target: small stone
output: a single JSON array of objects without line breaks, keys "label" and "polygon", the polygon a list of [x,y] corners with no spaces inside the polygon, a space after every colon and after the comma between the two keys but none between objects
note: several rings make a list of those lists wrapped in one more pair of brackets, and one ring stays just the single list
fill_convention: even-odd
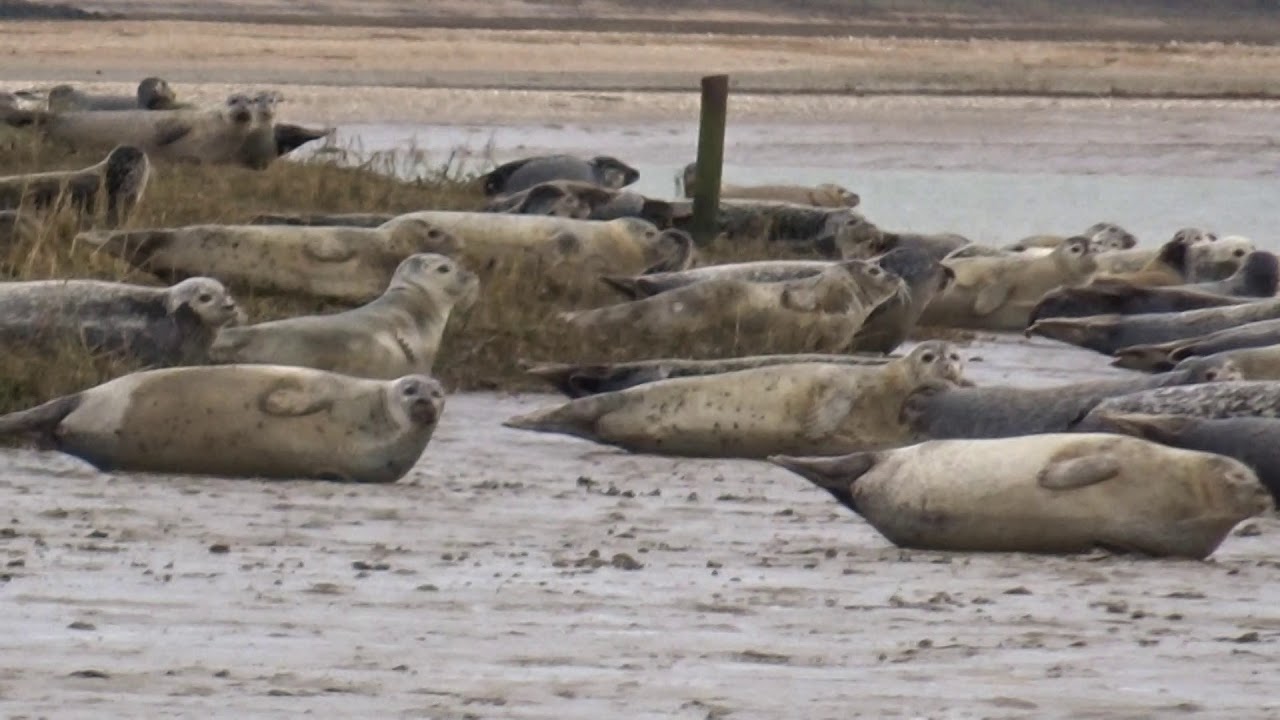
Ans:
[{"label": "small stone", "polygon": [[439,588],[433,584],[424,584],[416,587],[415,590],[423,592],[438,592]]},{"label": "small stone", "polygon": [[229,544],[217,543],[209,547],[208,551],[213,554],[228,554],[230,550]]},{"label": "small stone", "polygon": [[91,623],[83,621],[76,621],[69,624],[67,628],[74,630],[89,631],[96,630],[96,626]]},{"label": "small stone", "polygon": [[625,553],[617,553],[612,557],[611,562],[612,566],[621,570],[632,571],[641,569],[645,566],[636,560],[631,556]]},{"label": "small stone", "polygon": [[111,676],[104,671],[93,669],[75,671],[69,674],[70,677],[97,679],[107,679]]},{"label": "small stone", "polygon": [[1027,588],[1023,586],[1019,586],[1007,590],[1002,594],[1011,595],[1032,595],[1031,591]]}]

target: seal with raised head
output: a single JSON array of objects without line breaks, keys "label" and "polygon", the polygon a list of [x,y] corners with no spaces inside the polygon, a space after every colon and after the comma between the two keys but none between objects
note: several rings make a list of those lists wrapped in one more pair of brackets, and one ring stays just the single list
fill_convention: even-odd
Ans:
[{"label": "seal with raised head", "polygon": [[957,350],[947,342],[929,341],[916,346],[909,354],[879,367],[812,363],[769,366],[710,375],[657,381],[623,390],[574,399],[563,405],[507,420],[506,427],[569,435],[638,452],[682,456],[759,458],[778,453],[837,453],[899,446],[910,440],[899,418],[903,399],[923,383],[961,380],[963,367]]},{"label": "seal with raised head", "polygon": [[165,110],[176,109],[178,105],[175,93],[164,79],[157,77],[147,77],[140,82],[134,95],[104,95],[85,93],[67,84],[58,85],[50,88],[47,94],[48,109],[55,112],[86,111],[111,111],[141,109],[146,110]]},{"label": "seal with raised head", "polygon": [[[832,183],[824,183],[813,186],[778,184],[755,185],[749,186],[722,183],[719,194],[720,199],[760,200],[791,203],[821,207],[856,207],[860,202],[860,197],[842,186]],[[696,185],[697,167],[696,162],[687,164],[678,178],[678,190],[685,198],[693,198]]]},{"label": "seal with raised head", "polygon": [[1180,229],[1166,242],[1157,248],[1133,248],[1099,253],[1097,260],[1098,272],[1100,276],[1120,275],[1150,271],[1162,273],[1166,277],[1173,273],[1185,277],[1186,258],[1185,253],[1178,254],[1172,247],[1176,245],[1186,248],[1197,244],[1216,240],[1216,235],[1198,228],[1189,227]]},{"label": "seal with raised head", "polygon": [[1212,241],[1193,244],[1188,250],[1187,271],[1187,281],[1191,283],[1209,282],[1223,280],[1232,276],[1239,270],[1248,255],[1256,250],[1254,242],[1242,236],[1226,236]]},{"label": "seal with raised head", "polygon": [[950,267],[933,259],[929,252],[917,247],[899,246],[872,260],[881,268],[903,279],[903,287],[889,300],[875,307],[854,337],[849,351],[890,353],[905,341],[928,306],[954,282],[955,274]]},{"label": "seal with raised head", "polygon": [[817,275],[791,280],[772,282],[751,282],[731,278],[707,280],[636,301],[625,302],[601,308],[561,313],[559,317],[578,331],[594,336],[615,338],[624,334],[636,341],[654,340],[701,342],[731,341],[767,343],[769,347],[793,351],[818,350],[832,352],[846,349],[873,309],[901,292],[902,279],[866,261],[854,260],[834,264]]},{"label": "seal with raised head", "polygon": [[1105,399],[1153,388],[1241,379],[1242,375],[1232,361],[1202,359],[1188,364],[1177,371],[1160,375],[1077,383],[1037,388],[994,386],[963,388],[959,387],[925,386],[913,393],[903,405],[903,421],[922,439],[966,439],[995,438],[1048,433],[1066,432],[1096,405]]},{"label": "seal with raised head", "polygon": [[[82,212],[93,213],[99,207],[103,207],[111,224],[119,224],[127,218],[141,198],[150,177],[150,163],[144,152],[132,146],[117,146],[99,163],[79,170],[57,171],[0,177],[0,210],[28,206],[40,209],[52,209],[61,201]],[[99,204],[100,193],[105,203]]]},{"label": "seal with raised head", "polygon": [[1172,447],[1215,454],[1233,458],[1250,467],[1270,493],[1273,501],[1280,500],[1280,419],[1265,417],[1241,417],[1210,419],[1181,415],[1157,415],[1137,413],[1102,413],[1095,417],[1107,431],[1130,435]]},{"label": "seal with raised head", "polygon": [[1124,435],[1058,433],[1022,437],[979,440],[938,440],[880,452],[859,452],[839,457],[770,457],[771,461],[812,482],[861,517],[894,545],[915,549],[966,552],[1084,553],[1100,548],[1160,556],[1202,559],[1211,555],[1239,522],[1272,509],[1274,503],[1254,472],[1239,461],[1215,454],[1178,449]]},{"label": "seal with raised head", "polygon": [[1264,347],[1280,343],[1280,319],[1247,323],[1242,325],[1188,338],[1181,338],[1163,343],[1136,345],[1115,350],[1114,366],[1130,369],[1160,372],[1168,370],[1181,361],[1193,357],[1215,355],[1229,351]]},{"label": "seal with raised head", "polygon": [[1158,388],[1109,398],[1101,402],[1071,428],[1078,432],[1096,432],[1104,429],[1098,416],[1129,413],[1185,415],[1211,419],[1239,417],[1280,417],[1280,382],[1270,381],[1232,380],[1219,382]]},{"label": "seal with raised head", "polygon": [[1182,286],[1189,289],[1230,296],[1267,298],[1275,296],[1280,282],[1280,261],[1274,253],[1263,251],[1252,251],[1245,256],[1239,268],[1230,276],[1222,280],[1203,282]]},{"label": "seal with raised head", "polygon": [[[1133,249],[1137,244],[1136,237],[1117,224],[1108,222],[1098,222],[1079,234],[1090,239],[1091,249],[1098,254],[1115,251]],[[1004,249],[1016,252],[1041,251],[1053,250],[1070,236],[1052,235],[1032,235],[1007,246]]]},{"label": "seal with raised head", "polygon": [[1235,305],[1170,313],[1153,313],[1133,316],[1107,315],[1076,318],[1051,318],[1038,320],[1026,329],[1026,336],[1038,335],[1086,348],[1104,354],[1115,354],[1123,348],[1161,343],[1190,338],[1238,326],[1247,323],[1280,318],[1280,299],[1274,300],[1262,300]]},{"label": "seal with raised head", "polygon": [[[1172,239],[1160,247],[1155,256],[1137,270],[1126,272],[1112,272],[1104,269],[1107,261],[1102,259],[1097,260],[1098,272],[1091,282],[1098,283],[1123,282],[1133,286],[1156,287],[1185,284],[1191,275],[1189,254],[1193,243],[1184,232],[1180,232]],[[1116,255],[1118,251],[1109,254]]]},{"label": "seal with raised head", "polygon": [[209,351],[210,360],[217,363],[253,363],[302,366],[360,377],[390,379],[412,374],[431,374],[448,318],[456,305],[469,306],[478,294],[479,283],[475,275],[462,268],[452,259],[438,254],[414,254],[400,263],[383,295],[364,306],[336,314],[298,317],[221,330]]},{"label": "seal with raised head", "polygon": [[1048,293],[1031,310],[1027,323],[1032,324],[1041,319],[1106,315],[1133,315],[1174,312],[1244,304],[1246,299],[1226,296],[1194,289],[1194,286],[1167,286],[1151,287],[1136,285],[1120,280],[1095,281],[1083,286],[1062,287]]},{"label": "seal with raised head", "polygon": [[0,343],[9,347],[35,347],[82,346],[91,352],[121,353],[147,365],[169,365],[204,362],[209,345],[220,328],[242,321],[242,313],[231,295],[219,281],[206,277],[194,277],[167,288],[93,280],[47,280],[0,283]]},{"label": "seal with raised head", "polygon": [[529,157],[502,164],[480,177],[484,194],[490,196],[516,193],[546,182],[558,180],[572,180],[590,183],[606,188],[617,189],[631,185],[639,179],[639,171],[614,157],[601,155],[588,159],[563,154]]},{"label": "seal with raised head", "polygon": [[543,363],[522,363],[526,373],[549,382],[569,398],[575,398],[622,390],[646,383],[673,378],[703,376],[776,365],[813,363],[879,366],[889,362],[893,359],[883,355],[813,354],[775,354],[716,359],[691,360],[680,358],[670,358],[614,363],[587,364]]},{"label": "seal with raised head", "polygon": [[1033,308],[1045,294],[1061,286],[1076,284],[1088,278],[1095,268],[1087,237],[1072,237],[1044,257],[983,257],[952,260],[946,263],[955,273],[955,281],[927,306],[919,320],[922,325],[1014,332],[1024,331]]},{"label": "seal with raised head", "polygon": [[381,296],[399,263],[413,253],[455,254],[460,245],[452,234],[422,219],[397,219],[378,228],[265,225],[198,225],[175,228],[81,233],[77,239],[169,281],[202,274],[218,277],[233,287],[363,302]]},{"label": "seal with raised head", "polygon": [[143,472],[271,479],[326,479],[385,484],[402,478],[423,454],[445,406],[444,389],[430,376],[411,375],[389,381],[359,378],[307,368],[266,365],[228,365],[157,369],[130,374],[37,407],[0,417],[0,436],[31,435],[44,446],[81,458],[102,471]]}]

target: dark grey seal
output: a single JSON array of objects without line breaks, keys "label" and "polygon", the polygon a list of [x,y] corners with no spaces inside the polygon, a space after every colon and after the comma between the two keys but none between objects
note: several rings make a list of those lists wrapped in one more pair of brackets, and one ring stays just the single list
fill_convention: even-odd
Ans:
[{"label": "dark grey seal", "polygon": [[1027,328],[1026,334],[1043,336],[1110,355],[1124,348],[1161,343],[1190,338],[1234,327],[1247,323],[1280,318],[1280,300],[1260,300],[1226,307],[1210,308],[1173,313],[1157,313],[1133,316],[1108,315],[1079,318],[1053,318],[1036,321]]},{"label": "dark grey seal", "polygon": [[242,315],[233,298],[219,281],[199,276],[166,288],[89,280],[53,280],[0,283],[0,343],[52,348],[62,345],[82,345],[91,352],[120,353],[148,365],[162,366],[206,362],[209,347],[221,326],[241,321]]},{"label": "dark grey seal", "polygon": [[607,188],[618,189],[632,184],[639,179],[639,172],[619,159],[609,156],[597,156],[590,159],[585,159],[569,155],[549,155],[526,158],[506,163],[495,168],[481,177],[484,194],[488,196],[503,195],[519,192],[549,181],[560,180],[573,180],[591,183]]},{"label": "dark grey seal", "polygon": [[899,276],[904,281],[904,289],[898,294],[876,307],[855,335],[849,351],[855,352],[889,353],[902,344],[915,327],[926,307],[955,280],[954,271],[936,260],[929,252],[919,247],[907,245],[897,247],[871,260],[882,268]]},{"label": "dark grey seal", "polygon": [[1104,432],[1108,430],[1101,417],[1137,413],[1142,414],[1192,416],[1207,419],[1254,417],[1274,418],[1280,415],[1280,382],[1231,380],[1218,382],[1153,389],[1109,398],[1099,403],[1071,429],[1080,432]]},{"label": "dark grey seal", "polygon": [[1280,343],[1280,320],[1266,320],[1247,324],[1187,339],[1181,339],[1165,343],[1141,345],[1123,348],[1117,351],[1112,365],[1130,369],[1159,372],[1170,369],[1182,360],[1193,357],[1214,355],[1228,351],[1262,347]]},{"label": "dark grey seal", "polygon": [[1247,300],[1190,288],[1195,286],[1165,286],[1151,287],[1136,285],[1120,280],[1100,280],[1088,285],[1061,287],[1046,294],[1031,311],[1029,325],[1041,319],[1099,316],[1104,315],[1133,315],[1177,312],[1242,304]]},{"label": "dark grey seal", "polygon": [[913,393],[904,403],[902,411],[903,422],[922,439],[972,439],[1014,437],[1025,435],[1066,432],[1086,414],[1104,400],[1154,388],[1234,380],[1240,375],[1228,360],[1199,360],[1176,372],[1125,379],[1079,383],[1042,388],[994,387],[950,388],[939,386],[927,386]]},{"label": "dark grey seal", "polygon": [[[851,208],[828,208],[772,201],[723,200],[719,203],[716,219],[717,234],[732,242],[761,242],[785,244],[791,249],[831,258],[868,259],[871,255],[848,256],[843,250],[841,237],[880,237],[879,231],[860,214]],[[692,202],[687,200],[672,201],[672,226],[691,233],[693,223]]]}]

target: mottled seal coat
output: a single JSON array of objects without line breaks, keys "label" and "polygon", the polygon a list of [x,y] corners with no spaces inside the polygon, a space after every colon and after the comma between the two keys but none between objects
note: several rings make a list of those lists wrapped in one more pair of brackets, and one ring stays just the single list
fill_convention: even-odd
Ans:
[{"label": "mottled seal coat", "polygon": [[1230,296],[1267,298],[1275,296],[1280,282],[1280,261],[1274,253],[1263,251],[1252,251],[1245,256],[1240,266],[1232,275],[1225,279],[1181,286],[1190,289]]},{"label": "mottled seal coat", "polygon": [[1132,315],[1175,312],[1243,304],[1248,300],[1197,290],[1192,286],[1174,286],[1148,287],[1117,280],[1093,282],[1087,285],[1059,288],[1045,295],[1030,312],[1028,323],[1033,324],[1041,319],[1071,317],[1085,317],[1101,315]]},{"label": "mottled seal coat", "polygon": [[1104,354],[1113,354],[1122,349],[1140,345],[1154,344],[1190,338],[1252,322],[1280,318],[1280,300],[1260,300],[1238,305],[1170,313],[1156,313],[1132,316],[1108,315],[1079,318],[1053,318],[1039,320],[1027,328],[1026,335],[1039,335],[1082,347]]},{"label": "mottled seal coat", "polygon": [[546,215],[576,219],[611,220],[626,217],[637,217],[651,222],[660,229],[670,228],[673,218],[673,208],[669,202],[651,199],[637,193],[605,188],[591,183],[576,181],[549,181],[514,194],[494,196],[485,207],[485,211],[515,214]]},{"label": "mottled seal coat", "polygon": [[506,427],[570,435],[639,452],[681,456],[761,458],[776,453],[835,453],[899,446],[909,439],[899,419],[902,400],[923,383],[962,379],[962,364],[956,349],[946,342],[930,341],[917,346],[909,355],[878,367],[813,363],[770,366],[704,376],[661,380],[622,390],[575,399],[561,406],[510,419]]},{"label": "mottled seal coat", "polygon": [[99,163],[79,170],[57,171],[0,177],[0,209],[15,209],[26,206],[42,209],[53,208],[61,201],[83,212],[92,213],[99,207],[100,194],[105,200],[107,219],[115,225],[125,220],[142,197],[150,177],[150,163],[144,152],[132,146],[117,146]]},{"label": "mottled seal coat", "polygon": [[[753,242],[780,243],[793,250],[814,253],[824,257],[837,258],[842,256],[839,238],[850,235],[857,237],[880,237],[879,232],[858,213],[851,208],[823,208],[792,203],[725,199],[718,204],[716,220],[717,236],[721,236],[732,242]],[[691,232],[693,228],[692,201],[677,200],[670,203],[673,227]],[[857,256],[864,259],[878,252]]]},{"label": "mottled seal coat", "polygon": [[1076,284],[1088,278],[1094,269],[1094,262],[1087,238],[1075,237],[1063,243],[1049,255],[1041,257],[984,257],[953,260],[946,263],[955,273],[955,281],[927,307],[918,321],[923,325],[1014,332],[1024,331],[1033,308],[1045,294],[1061,286]]},{"label": "mottled seal coat", "polygon": [[112,111],[140,109],[145,110],[164,110],[175,109],[178,105],[175,93],[164,79],[157,77],[147,77],[140,82],[134,95],[100,95],[81,92],[70,85],[56,85],[47,92],[48,109],[55,112],[84,111]]},{"label": "mottled seal coat", "polygon": [[444,408],[444,392],[438,382],[426,376],[412,375],[389,381],[358,378],[306,368],[265,365],[226,365],[152,370],[130,374],[76,394],[58,398],[36,408],[0,417],[0,435],[31,434],[53,449],[79,457],[103,471],[145,472],[273,479],[335,479],[358,482],[391,483],[403,477],[423,454]]},{"label": "mottled seal coat", "polygon": [[641,299],[711,279],[722,280],[732,279],[753,282],[774,282],[814,276],[834,265],[836,261],[818,260],[766,260],[713,265],[676,271],[627,276],[602,276],[602,281],[629,299]]},{"label": "mottled seal coat", "polygon": [[[824,183],[813,186],[777,184],[753,185],[749,186],[722,183],[719,193],[721,199],[759,200],[791,203],[821,207],[856,207],[860,202],[860,196],[837,184]],[[689,163],[678,178],[678,192],[686,198],[693,198],[696,187],[696,163]]]},{"label": "mottled seal coat", "polygon": [[424,253],[452,254],[460,248],[456,237],[423,219],[396,220],[378,228],[241,225],[196,225],[177,228],[81,233],[77,239],[99,248],[157,276],[171,280],[201,274],[215,276],[234,287],[354,301],[368,301],[382,294],[400,262],[411,254]]},{"label": "mottled seal coat", "polygon": [[1048,433],[1066,432],[1096,405],[1105,399],[1153,388],[1241,379],[1242,373],[1228,360],[1201,359],[1166,374],[1034,388],[993,386],[965,388],[955,387],[923,387],[908,398],[903,407],[903,420],[920,439],[966,439],[995,438]]},{"label": "mottled seal coat", "polygon": [[908,548],[963,552],[1084,553],[1099,547],[1151,555],[1201,559],[1210,556],[1237,523],[1271,509],[1273,502],[1253,471],[1237,460],[1213,454],[1178,449],[1123,435],[1061,433],[987,440],[939,440],[881,452],[861,452],[834,458],[771,457],[773,462],[813,482],[863,518],[893,544]]},{"label": "mottled seal coat", "polygon": [[253,363],[302,366],[376,379],[391,379],[412,374],[431,374],[449,316],[456,304],[469,305],[477,296],[479,283],[475,275],[459,267],[453,259],[437,254],[414,254],[402,261],[383,295],[362,307],[336,314],[298,317],[221,330],[209,351],[211,360],[218,363]]},{"label": "mottled seal coat", "polygon": [[0,344],[12,347],[20,345],[53,348],[59,345],[82,345],[92,352],[121,352],[147,365],[168,365],[205,362],[207,350],[219,328],[241,321],[241,313],[230,293],[215,279],[196,276],[168,288],[143,286],[93,280],[50,280],[0,283]]},{"label": "mottled seal coat", "polygon": [[1231,277],[1242,265],[1246,257],[1256,249],[1253,241],[1241,236],[1225,236],[1215,241],[1196,243],[1188,247],[1187,281],[1193,283],[1217,281]]},{"label": "mottled seal coat", "polygon": [[480,178],[484,193],[489,196],[510,194],[522,191],[545,182],[559,180],[571,180],[591,183],[605,188],[618,189],[632,184],[639,179],[639,171],[613,156],[598,156],[588,159],[567,155],[549,155],[525,158],[500,165]]},{"label": "mottled seal coat", "polygon": [[637,274],[642,272],[676,270],[688,267],[695,257],[692,239],[685,233],[673,230],[660,231],[653,224],[638,218],[623,218],[607,222],[546,216],[454,211],[424,211],[403,215],[398,219],[421,219],[450,233],[461,241],[461,257],[475,269],[515,265],[538,268],[548,280],[557,279],[569,284],[582,283],[599,274]]},{"label": "mottled seal coat", "polygon": [[1095,432],[1103,429],[1098,416],[1131,413],[1181,415],[1212,419],[1239,417],[1280,417],[1280,382],[1233,380],[1229,381],[1159,388],[1109,398],[1101,402],[1072,428],[1080,432]]},{"label": "mottled seal coat", "polygon": [[875,307],[897,295],[903,284],[900,278],[870,263],[855,260],[837,263],[815,276],[775,282],[752,282],[734,279],[711,279],[643,299],[595,309],[561,313],[558,317],[578,331],[591,336],[612,337],[627,336],[635,340],[695,340],[727,335],[739,341],[764,342],[777,348],[844,350]]},{"label": "mottled seal coat", "polygon": [[591,364],[569,364],[555,363],[525,364],[525,371],[550,383],[569,398],[575,398],[622,390],[646,383],[673,378],[703,376],[769,366],[814,363],[877,366],[890,362],[891,358],[879,355],[816,354],[774,354],[718,359],[692,360],[671,358],[615,363]]},{"label": "mottled seal coat", "polygon": [[1248,323],[1218,331],[1163,343],[1138,345],[1116,349],[1114,365],[1128,369],[1152,371],[1165,371],[1184,359],[1199,356],[1207,356],[1233,350],[1263,347],[1280,343],[1280,319]]},{"label": "mottled seal coat", "polygon": [[1172,447],[1217,454],[1233,458],[1250,467],[1272,496],[1273,501],[1280,500],[1280,420],[1274,418],[1250,417],[1207,419],[1189,416],[1136,414],[1102,414],[1096,418],[1110,431],[1131,435]]},{"label": "mottled seal coat", "polygon": [[1192,355],[1179,360],[1172,370],[1175,372],[1190,364],[1203,361],[1212,362],[1228,362],[1237,368],[1243,380],[1280,380],[1280,336],[1275,343],[1263,346],[1242,348],[1203,355]]}]

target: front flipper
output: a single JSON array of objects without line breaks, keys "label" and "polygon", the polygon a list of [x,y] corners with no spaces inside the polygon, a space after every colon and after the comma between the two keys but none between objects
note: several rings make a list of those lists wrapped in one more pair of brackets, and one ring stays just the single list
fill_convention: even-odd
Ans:
[{"label": "front flipper", "polygon": [[1060,461],[1053,461],[1040,472],[1037,478],[1038,484],[1043,488],[1051,490],[1069,490],[1082,488],[1111,479],[1120,473],[1121,465],[1119,459],[1110,454],[1100,454]]},{"label": "front flipper", "polygon": [[987,316],[1004,305],[1010,294],[1011,288],[1007,283],[995,282],[984,286],[978,293],[974,303],[973,312],[979,316]]},{"label": "front flipper", "polygon": [[304,252],[308,257],[319,262],[330,263],[339,263],[348,261],[355,257],[357,253],[349,244],[336,237],[328,236],[318,236],[307,240],[303,246]]},{"label": "front flipper", "polygon": [[300,380],[286,378],[277,383],[260,397],[259,409],[266,414],[278,417],[301,417],[324,411],[333,406],[334,394],[321,383],[307,382]]}]

